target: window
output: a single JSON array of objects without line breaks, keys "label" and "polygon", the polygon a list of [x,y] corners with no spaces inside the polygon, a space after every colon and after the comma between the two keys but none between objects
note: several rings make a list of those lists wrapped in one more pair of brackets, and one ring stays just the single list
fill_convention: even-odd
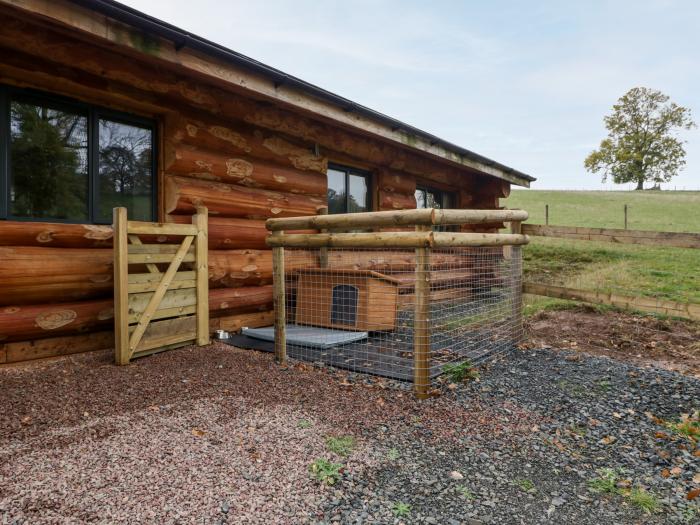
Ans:
[{"label": "window", "polygon": [[454,207],[454,199],[452,193],[442,191],[429,188],[417,187],[415,194],[417,208],[429,208],[448,209]]},{"label": "window", "polygon": [[368,173],[349,168],[337,166],[329,166],[328,171],[328,210],[329,214],[364,212],[371,210],[370,193],[370,176]]},{"label": "window", "polygon": [[130,218],[150,221],[156,219],[155,190],[155,127],[154,122],[47,95],[0,86],[0,219],[72,222],[111,223],[113,206],[127,207]]}]

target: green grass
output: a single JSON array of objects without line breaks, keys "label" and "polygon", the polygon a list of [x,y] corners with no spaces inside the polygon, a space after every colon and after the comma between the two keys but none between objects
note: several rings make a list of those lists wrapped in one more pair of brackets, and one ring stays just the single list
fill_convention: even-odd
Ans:
[{"label": "green grass", "polygon": [[443,372],[450,381],[457,383],[461,382],[468,378],[473,378],[478,376],[478,372],[473,370],[473,366],[470,361],[467,360],[461,363],[455,363],[445,364],[442,369]]},{"label": "green grass", "polygon": [[642,488],[636,488],[638,487],[632,489],[627,497],[631,504],[639,508],[647,514],[651,514],[658,511],[661,506],[659,499],[653,494]]},{"label": "green grass", "polygon": [[[527,281],[622,295],[640,296],[670,301],[700,303],[700,250],[630,245],[536,237],[532,237],[530,244],[523,249],[524,277]],[[550,225],[623,228],[623,205],[629,204],[629,229],[700,232],[700,192],[612,192],[516,190],[503,203],[510,208],[523,208],[531,214],[528,222],[544,224],[544,204],[550,205]],[[566,309],[576,303],[540,297],[526,297],[526,315],[549,309]]]},{"label": "green grass", "polygon": [[535,486],[533,482],[531,480],[527,479],[520,479],[515,482],[519,488],[525,492],[535,491]]},{"label": "green grass", "polygon": [[341,478],[340,469],[342,468],[342,464],[333,463],[325,459],[317,459],[309,466],[309,471],[313,478],[322,483],[331,486],[335,484]]},{"label": "green grass", "polygon": [[392,511],[395,517],[405,517],[409,515],[412,507],[408,504],[401,502],[395,502],[392,508]]},{"label": "green grass", "polygon": [[588,481],[589,488],[595,492],[605,494],[618,494],[619,490],[617,484],[620,478],[620,471],[612,468],[603,468],[598,471],[598,477]]},{"label": "green grass", "polygon": [[554,225],[611,228],[624,228],[624,205],[628,204],[628,228],[640,230],[673,231],[700,232],[700,191],[677,192],[669,191],[560,191],[538,190],[513,190],[509,198],[500,202],[507,207],[525,209],[530,213],[530,223],[545,224],[545,204],[549,204],[549,224]]},{"label": "green grass", "polygon": [[349,455],[352,451],[355,445],[355,441],[353,437],[349,436],[341,436],[337,437],[328,437],[326,440],[326,445],[329,450],[334,453],[340,456],[345,457]]}]

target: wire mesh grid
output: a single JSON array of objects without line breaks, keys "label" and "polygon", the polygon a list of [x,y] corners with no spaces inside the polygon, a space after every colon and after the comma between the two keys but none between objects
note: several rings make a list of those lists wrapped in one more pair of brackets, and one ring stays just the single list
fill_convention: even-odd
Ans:
[{"label": "wire mesh grid", "polygon": [[[459,379],[474,364],[511,348],[522,339],[521,306],[521,251],[520,246],[435,249],[285,249],[286,330],[287,354],[292,358],[410,382],[427,389]],[[318,260],[320,264],[309,267],[309,260]]]}]

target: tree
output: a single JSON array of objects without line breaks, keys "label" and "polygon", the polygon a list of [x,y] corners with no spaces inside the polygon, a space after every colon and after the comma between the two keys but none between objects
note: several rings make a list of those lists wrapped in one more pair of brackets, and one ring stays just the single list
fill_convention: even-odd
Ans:
[{"label": "tree", "polygon": [[593,173],[602,172],[603,183],[609,175],[616,184],[636,182],[636,190],[642,190],[644,182],[653,182],[656,187],[660,183],[669,181],[685,166],[685,155],[684,142],[675,136],[679,129],[690,129],[696,126],[691,117],[690,110],[669,101],[669,97],[659,91],[641,87],[635,87],[622,96],[613,107],[612,113],[603,118],[609,135],[601,143],[599,149],[593,151],[585,160],[584,164],[587,170]]}]

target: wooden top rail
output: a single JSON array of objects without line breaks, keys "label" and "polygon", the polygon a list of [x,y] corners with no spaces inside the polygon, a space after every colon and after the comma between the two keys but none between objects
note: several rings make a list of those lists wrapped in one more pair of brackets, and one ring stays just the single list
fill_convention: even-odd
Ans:
[{"label": "wooden top rail", "polygon": [[528,244],[529,240],[526,235],[512,234],[464,233],[439,232],[396,232],[374,233],[329,233],[307,234],[282,234],[268,237],[266,241],[268,245],[274,248],[286,247],[295,248],[319,248],[323,247],[348,248],[421,248],[507,246]]},{"label": "wooden top rail", "polygon": [[266,228],[271,231],[315,229],[363,228],[422,225],[448,225],[471,224],[502,222],[520,222],[528,219],[528,213],[523,210],[443,210],[430,208],[423,209],[371,212],[310,216],[268,219],[266,223]]},{"label": "wooden top rail", "polygon": [[615,229],[560,226],[529,224],[522,224],[522,233],[534,236],[553,237],[558,238],[616,243],[623,244],[632,244],[654,246],[663,246],[700,249],[700,233],[690,233]]}]

